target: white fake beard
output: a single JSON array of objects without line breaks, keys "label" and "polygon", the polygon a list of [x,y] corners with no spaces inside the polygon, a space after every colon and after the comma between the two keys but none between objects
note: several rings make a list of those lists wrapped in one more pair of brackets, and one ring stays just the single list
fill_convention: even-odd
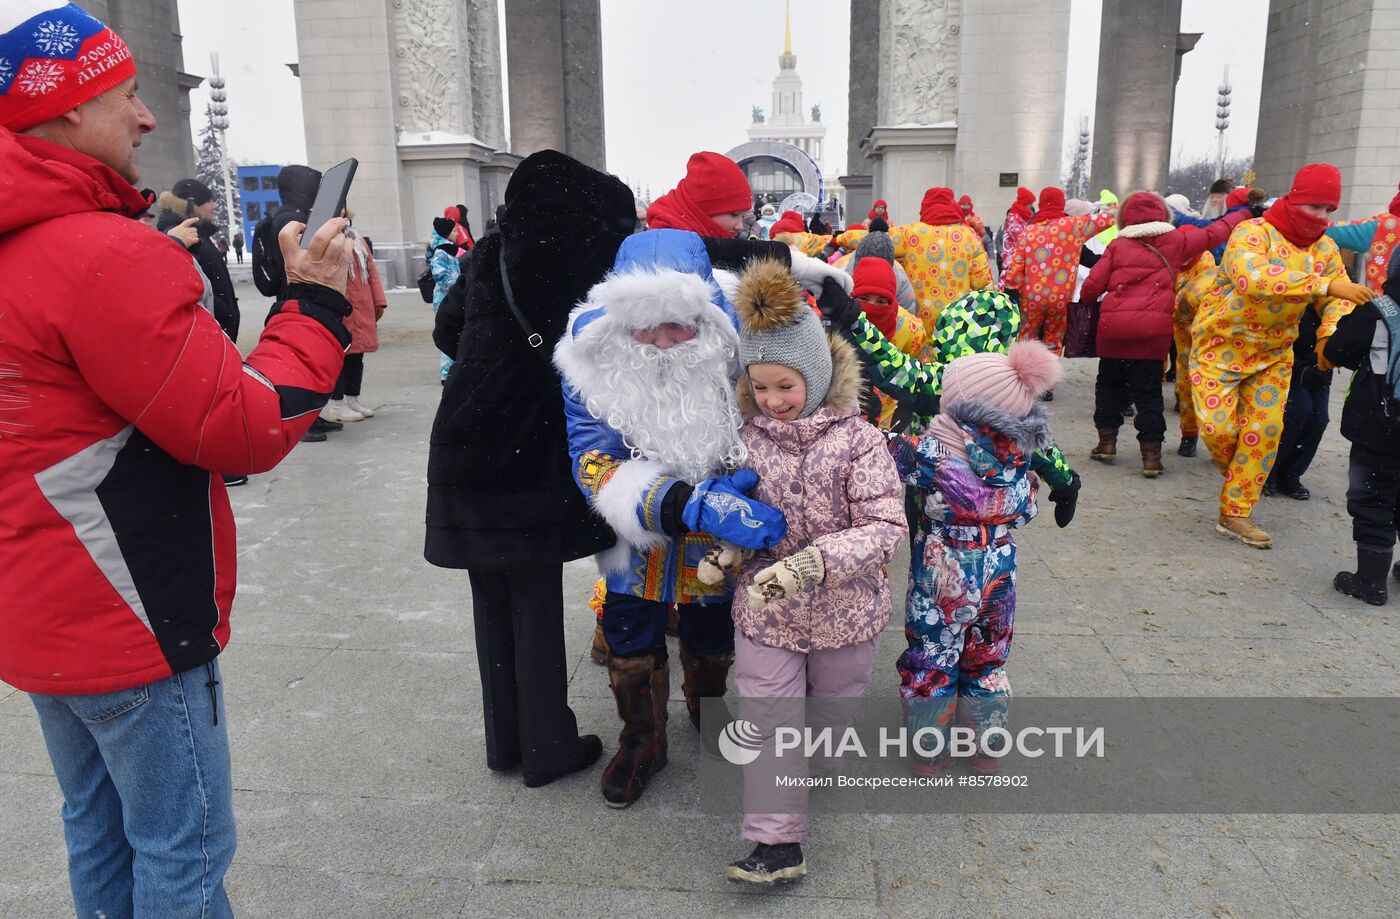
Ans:
[{"label": "white fake beard", "polygon": [[743,464],[748,454],[738,434],[743,422],[728,370],[736,358],[729,344],[703,326],[693,340],[663,350],[619,334],[595,355],[599,391],[585,402],[589,412],[621,434],[635,457],[650,459],[665,465],[671,473],[692,484]]}]

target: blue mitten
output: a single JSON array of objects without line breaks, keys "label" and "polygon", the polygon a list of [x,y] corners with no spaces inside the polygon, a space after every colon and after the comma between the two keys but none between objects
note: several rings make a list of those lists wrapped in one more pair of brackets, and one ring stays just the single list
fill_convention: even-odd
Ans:
[{"label": "blue mitten", "polygon": [[732,474],[708,479],[696,486],[681,513],[682,522],[692,532],[701,531],[745,549],[764,549],[779,543],[786,534],[787,524],[781,511],[748,497],[747,493],[757,485],[758,475],[750,470],[740,470]]}]

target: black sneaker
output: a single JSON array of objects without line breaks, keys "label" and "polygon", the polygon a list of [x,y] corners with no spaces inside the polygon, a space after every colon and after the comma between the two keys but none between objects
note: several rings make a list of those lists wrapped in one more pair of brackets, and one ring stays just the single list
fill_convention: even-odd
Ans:
[{"label": "black sneaker", "polygon": [[226,487],[235,487],[245,485],[249,480],[248,476],[244,475],[223,475],[222,478]]},{"label": "black sneaker", "polygon": [[1195,457],[1197,454],[1197,438],[1183,436],[1177,450],[1177,455],[1184,457]]},{"label": "black sneaker", "polygon": [[328,439],[327,434],[316,429],[313,422],[313,426],[302,436],[301,441],[305,443],[318,442],[324,442]]},{"label": "black sneaker", "polygon": [[726,877],[732,881],[742,881],[756,884],[769,885],[780,882],[788,883],[806,875],[807,869],[800,844],[795,843],[771,845],[759,843],[749,856],[729,865],[726,870]]},{"label": "black sneaker", "polygon": [[331,432],[338,432],[343,430],[344,424],[341,422],[331,421],[319,416],[312,423],[311,430],[324,434]]},{"label": "black sneaker", "polygon": [[1281,483],[1276,486],[1277,492],[1291,498],[1301,501],[1309,500],[1311,496],[1310,490],[1299,482],[1294,483]]}]

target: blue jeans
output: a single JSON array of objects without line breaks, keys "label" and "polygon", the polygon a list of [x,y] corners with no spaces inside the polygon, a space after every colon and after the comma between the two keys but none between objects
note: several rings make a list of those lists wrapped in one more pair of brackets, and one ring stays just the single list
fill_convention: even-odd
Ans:
[{"label": "blue jeans", "polygon": [[218,663],[210,663],[143,686],[117,692],[88,695],[31,695],[40,719],[48,752],[64,799],[62,810],[69,860],[70,881],[78,917],[196,917],[214,919],[233,916],[222,882],[235,850],[229,751],[222,700],[216,702]]}]

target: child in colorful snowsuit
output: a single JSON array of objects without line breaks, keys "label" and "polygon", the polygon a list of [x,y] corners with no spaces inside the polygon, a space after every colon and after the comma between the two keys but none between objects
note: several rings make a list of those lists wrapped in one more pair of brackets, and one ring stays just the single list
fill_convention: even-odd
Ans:
[{"label": "child in colorful snowsuit", "polygon": [[[915,747],[947,750],[947,730],[957,721],[978,732],[1005,724],[1010,688],[1005,669],[1013,634],[1016,593],[1016,548],[1010,532],[1035,518],[1037,481],[1030,469],[1030,455],[1052,443],[1047,418],[1039,399],[1056,382],[1060,370],[1055,355],[1039,342],[1021,341],[1004,354],[987,353],[958,358],[945,368],[942,410],[922,437],[904,435],[890,440],[900,478],[922,490],[925,514],[914,544],[905,626],[908,648],[898,659],[901,698],[911,738],[924,729],[943,735],[943,746],[927,738]],[[915,762],[916,773],[939,773],[950,761],[945,754]],[[996,770],[995,758],[974,758],[973,769],[984,772]]]},{"label": "child in colorful snowsuit", "polygon": [[1223,478],[1217,531],[1258,549],[1272,548],[1271,537],[1250,520],[1278,449],[1293,360],[1293,347],[1303,309],[1315,305],[1322,319],[1317,333],[1319,342],[1325,341],[1354,303],[1366,303],[1374,294],[1348,279],[1335,242],[1325,236],[1328,213],[1337,207],[1341,193],[1341,173],[1332,165],[1312,164],[1300,168],[1290,191],[1260,217],[1244,221],[1232,232],[1214,287],[1207,292],[1192,328],[1191,387],[1202,435]]},{"label": "child in colorful snowsuit", "polygon": [[[906,535],[899,482],[881,434],[857,414],[861,381],[858,358],[849,344],[823,332],[818,315],[806,305],[786,268],[774,262],[756,262],[743,274],[735,304],[741,323],[740,350],[744,372],[738,391],[746,421],[741,431],[749,468],[759,475],[754,499],[781,509],[787,521],[786,537],[770,548],[754,553],[712,553],[711,558],[740,567],[734,603],[736,684],[746,707],[743,717],[756,723],[769,738],[786,716],[765,717],[753,708],[771,711],[768,699],[857,699],[863,696],[892,607],[886,567]],[[750,855],[726,869],[731,880],[765,883],[792,880],[807,872],[800,845],[806,840],[805,789],[784,789],[780,796],[762,774],[775,761],[762,758],[745,771],[746,812],[742,837],[757,844]]]},{"label": "child in colorful snowsuit", "polygon": [[[433,282],[433,294],[432,305],[435,313],[460,276],[461,266],[457,257],[458,247],[454,237],[458,228],[455,222],[445,217],[434,218],[429,247],[428,266]],[[455,360],[452,356],[439,352],[439,367],[440,379],[444,384]]]},{"label": "child in colorful snowsuit", "polygon": [[[930,418],[939,412],[944,370],[948,362],[966,355],[992,352],[1005,354],[1016,339],[1021,314],[1008,294],[990,290],[971,292],[940,312],[929,340],[934,359],[923,362],[908,356],[892,344],[859,308],[860,304],[827,286],[818,302],[833,331],[843,335],[860,351],[869,381],[882,393],[893,398],[914,415],[911,430],[921,432]],[[1058,527],[1067,527],[1075,513],[1081,479],[1054,443],[1032,456],[1032,469],[1050,486],[1050,500],[1056,504],[1055,517]]]},{"label": "child in colorful snowsuit", "polygon": [[1339,572],[1334,579],[1335,590],[1374,605],[1385,605],[1388,595],[1386,580],[1388,572],[1400,580],[1400,565],[1392,573],[1391,563],[1400,513],[1400,394],[1397,389],[1400,361],[1400,254],[1392,254],[1380,297],[1358,307],[1338,322],[1335,333],[1318,347],[1319,367],[1341,366],[1356,370],[1342,411],[1341,434],[1351,442],[1347,510],[1353,521],[1353,537],[1357,547],[1357,572]]}]

